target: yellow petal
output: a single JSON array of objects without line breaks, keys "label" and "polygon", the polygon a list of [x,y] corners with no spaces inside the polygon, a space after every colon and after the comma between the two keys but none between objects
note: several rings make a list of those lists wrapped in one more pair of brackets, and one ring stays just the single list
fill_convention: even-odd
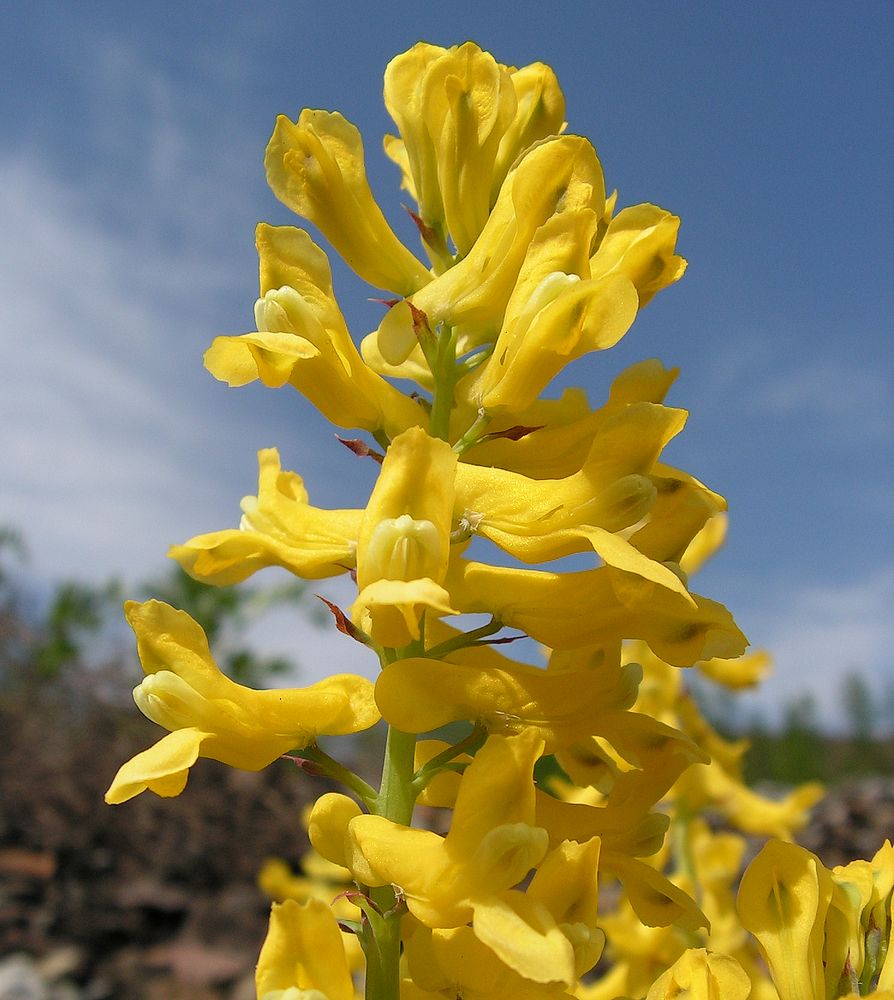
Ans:
[{"label": "yellow petal", "polygon": [[339,114],[305,109],[295,124],[284,116],[279,116],[265,158],[268,181],[275,195],[292,210],[313,222],[357,273],[372,285],[407,295],[430,280],[430,273],[402,244],[388,225],[371,193],[366,176],[362,143],[358,130]]},{"label": "yellow petal", "polygon": [[665,973],[658,978],[649,990],[646,1000],[741,1000],[747,1000],[751,992],[751,981],[737,960],[730,956],[710,953],[702,949],[689,949]]},{"label": "yellow petal", "polygon": [[282,471],[277,449],[264,449],[258,453],[259,481],[257,497],[246,497],[242,502],[243,515],[241,528],[199,535],[181,545],[172,547],[168,553],[194,579],[222,586],[240,582],[261,568],[278,565],[305,579],[318,579],[348,572],[356,563],[356,544],[363,512],[359,510],[324,510],[310,505],[301,479],[297,474]]},{"label": "yellow petal", "polygon": [[682,564],[692,541],[709,521],[726,508],[726,501],[695,478],[677,469],[656,461],[652,470],[651,479],[656,489],[656,498],[646,523],[628,538],[636,548],[657,561]]},{"label": "yellow petal", "polygon": [[[161,794],[178,794],[185,785],[185,772],[199,754],[245,770],[259,770],[290,749],[307,745],[322,734],[340,735],[359,731],[375,724],[379,717],[373,698],[373,686],[367,679],[351,675],[335,675],[306,688],[256,691],[236,683],[221,673],[212,658],[202,628],[188,615],[156,600],[144,603],[128,602],[125,615],[136,633],[138,650],[146,677],[133,693],[136,703],[149,718],[168,729],[187,733],[172,740],[162,740],[159,746],[138,757],[136,769],[148,767],[153,783],[159,768],[164,771]],[[135,772],[133,767],[123,775],[133,785]],[[136,791],[155,787],[149,781]]]},{"label": "yellow petal", "polygon": [[598,890],[597,876],[601,843],[600,837],[594,837],[583,843],[565,840],[546,856],[535,874],[528,889],[528,896],[545,904],[555,919],[562,923],[582,923],[594,928],[597,924]]},{"label": "yellow petal", "polygon": [[[409,997],[430,1000],[442,1000],[446,996],[460,995],[467,1000],[570,1000],[572,994],[557,991],[555,985],[541,985],[524,978],[500,960],[494,952],[476,937],[471,927],[431,930],[418,925],[404,940],[407,967],[420,993],[410,993]],[[403,999],[408,984],[405,980],[401,987]],[[422,988],[430,992],[421,993]]]},{"label": "yellow petal", "polygon": [[822,960],[823,928],[832,893],[831,876],[816,856],[793,844],[769,841],[744,872],[738,896],[737,907],[742,925],[757,938],[770,970],[781,1000],[812,1000],[823,991],[824,975]]},{"label": "yellow petal", "polygon": [[630,671],[612,670],[609,664],[598,673],[587,670],[552,671],[507,660],[494,667],[471,658],[466,664],[417,658],[399,660],[382,672],[376,684],[376,700],[384,718],[402,732],[428,732],[455,720],[482,721],[490,731],[511,734],[531,728],[546,741],[546,753],[602,731],[601,718],[630,703],[637,685],[631,682]]},{"label": "yellow petal", "polygon": [[[407,581],[428,576],[439,583],[443,580],[449,558],[455,470],[458,456],[447,443],[429,436],[420,428],[411,428],[393,440],[386,455],[362,521],[358,546],[358,587],[362,590],[371,583],[383,579]],[[387,522],[391,544],[387,545],[382,541],[382,522]],[[399,530],[396,522],[405,517],[409,519]]]},{"label": "yellow petal", "polygon": [[260,953],[256,974],[257,996],[262,999],[273,991],[296,989],[299,996],[305,995],[304,991],[322,996],[329,1000],[354,1000],[354,988],[338,924],[329,907],[319,900],[309,899],[302,905],[292,899],[272,906],[268,932]]},{"label": "yellow petal", "polygon": [[630,902],[638,918],[649,927],[676,925],[692,932],[708,924],[703,912],[687,894],[649,864],[613,851],[604,851],[602,855],[602,868],[618,877],[622,882]]},{"label": "yellow petal", "polygon": [[[491,736],[464,773],[454,810],[453,819],[447,839],[450,847],[464,856],[471,856],[476,852],[489,831],[506,824],[534,825],[534,795],[533,768],[543,751],[543,741],[535,731],[528,730],[514,737]],[[545,840],[540,855],[546,852]]]},{"label": "yellow petal", "polygon": [[464,613],[492,612],[506,625],[517,628],[553,649],[566,649],[589,644],[605,645],[622,638],[643,638],[663,660],[683,667],[704,658],[740,656],[748,643],[724,606],[694,594],[695,608],[677,594],[654,585],[640,577],[609,567],[577,573],[559,574],[488,566],[456,559],[445,583],[457,608]]},{"label": "yellow petal", "polygon": [[203,742],[211,735],[189,727],[170,733],[149,749],[140,753],[120,767],[104,798],[108,804],[121,804],[148,789],[162,797],[173,797],[179,795],[185,787],[188,779],[189,768],[196,762]]},{"label": "yellow petal", "polygon": [[508,552],[526,561],[541,561],[592,548],[608,563],[641,574],[686,596],[685,586],[676,574],[641,557],[623,538],[608,536],[648,517],[658,492],[648,474],[665,444],[683,427],[686,412],[644,402],[630,405],[595,428],[588,456],[579,471],[562,479],[531,478],[503,469],[460,464],[456,478],[456,514]]},{"label": "yellow petal", "polygon": [[480,382],[476,387],[480,404],[486,411],[497,413],[505,409],[516,409],[530,404],[565,365],[586,353],[612,347],[626,333],[636,316],[638,302],[635,289],[625,277],[609,277],[604,279],[572,282],[530,319],[530,325],[519,324],[505,340],[498,339],[493,354],[482,369]]},{"label": "yellow petal", "polygon": [[[594,437],[606,423],[622,414],[625,408],[640,402],[660,403],[677,375],[678,369],[667,370],[659,361],[651,360],[631,366],[616,378],[611,388],[608,401],[597,410],[591,410],[581,390],[566,390],[559,399],[538,401],[527,409],[515,410],[504,418],[506,427],[516,425],[540,428],[516,441],[505,438],[487,439],[466,453],[464,461],[511,470],[536,479],[559,479],[578,472],[592,451]],[[500,429],[504,421],[499,421],[493,429]]]},{"label": "yellow petal", "polygon": [[637,290],[640,306],[646,305],[657,292],[682,277],[687,263],[674,253],[680,218],[652,204],[642,204],[624,209],[612,219],[596,253],[591,260],[591,276],[597,277],[609,274],[623,274],[633,282]]},{"label": "yellow petal", "polygon": [[574,952],[571,944],[555,923],[546,907],[537,901],[518,892],[507,892],[499,896],[475,903],[472,927],[476,937],[491,948],[502,961],[519,974],[538,983],[559,982],[570,984],[575,980]]},{"label": "yellow petal", "polygon": [[280,274],[295,283],[265,289],[255,305],[257,332],[216,338],[205,354],[204,364],[214,376],[232,386],[242,386],[259,378],[267,387],[278,388],[288,383],[307,397],[328,419],[340,426],[375,431],[383,428],[391,435],[422,421],[422,409],[370,369],[359,355],[332,292],[328,263],[322,251],[299,229],[265,230],[264,254],[272,255],[271,243],[279,254],[273,260],[261,258],[262,277]]},{"label": "yellow petal", "polygon": [[[444,222],[444,210],[439,183],[437,155],[428,130],[425,81],[427,70],[448,51],[442,47],[420,42],[407,51],[393,58],[386,67],[384,78],[384,102],[389,113],[397,125],[402,137],[400,141],[400,161],[405,174],[403,186],[411,191],[418,204],[420,216],[428,226],[437,227]],[[386,148],[392,159],[398,159],[393,138]]]},{"label": "yellow petal", "polygon": [[472,43],[468,42],[442,54],[428,67],[423,80],[422,106],[428,136],[432,145],[447,228],[460,255],[465,256],[487,222],[491,206],[490,196],[495,162],[500,143],[516,112],[516,95],[509,74],[491,56]]},{"label": "yellow petal", "polygon": [[429,436],[421,428],[410,428],[391,442],[361,523],[358,545],[358,598],[352,609],[353,619],[380,644],[397,648],[420,636],[419,618],[427,608],[436,616],[454,613],[448,592],[441,586],[449,560],[456,454],[446,442]]},{"label": "yellow petal", "polygon": [[726,513],[721,511],[709,518],[688,546],[680,561],[681,566],[687,574],[692,574],[698,571],[719,549],[725,542],[728,526],[728,519]]},{"label": "yellow petal", "polygon": [[712,680],[731,689],[736,690],[753,687],[771,672],[772,659],[766,651],[760,650],[737,659],[729,660],[712,659],[701,661],[697,664],[699,671]]},{"label": "yellow petal", "polygon": [[398,649],[421,637],[420,621],[424,613],[429,613],[437,617],[458,614],[457,609],[453,608],[449,592],[428,577],[409,581],[378,580],[365,587],[359,594],[351,609],[352,620],[381,646]]},{"label": "yellow petal", "polygon": [[[600,163],[590,143],[580,137],[560,136],[536,144],[512,167],[482,233],[466,257],[412,296],[413,305],[426,315],[433,330],[439,322],[461,329],[457,350],[461,355],[478,345],[496,339],[507,304],[515,286],[523,262],[537,230],[554,215],[590,209],[598,217],[604,207],[604,185]],[[394,366],[407,358],[416,343],[410,310],[391,309],[376,332],[362,344],[363,356],[372,363],[367,341],[377,342],[377,353]]]},{"label": "yellow petal", "polygon": [[359,881],[372,886],[394,884],[399,887],[412,914],[429,927],[459,926],[468,922],[471,914],[467,896],[462,892],[456,893],[458,873],[444,847],[442,838],[430,831],[405,827],[379,816],[361,815],[351,820],[348,826],[348,866]]},{"label": "yellow petal", "polygon": [[550,135],[558,134],[564,129],[565,117],[565,100],[554,72],[550,67],[540,63],[534,63],[527,66],[509,71],[516,96],[516,109],[514,119],[501,140],[493,175],[491,201],[495,201],[506,174],[518,156],[536,142]]},{"label": "yellow petal", "polygon": [[307,826],[308,837],[315,851],[326,860],[345,869],[349,867],[349,858],[347,854],[347,830],[349,822],[355,817],[363,814],[360,806],[352,799],[342,794],[331,792],[323,795],[314,803]]}]

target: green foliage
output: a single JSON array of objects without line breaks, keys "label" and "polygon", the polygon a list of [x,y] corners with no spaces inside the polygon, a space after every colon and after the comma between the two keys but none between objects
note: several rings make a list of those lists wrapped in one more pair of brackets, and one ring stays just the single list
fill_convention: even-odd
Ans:
[{"label": "green foliage", "polygon": [[851,672],[844,680],[842,687],[842,701],[845,714],[848,721],[848,729],[856,741],[867,743],[871,742],[876,723],[876,712],[872,694],[864,676],[856,672]]},{"label": "green foliage", "polygon": [[703,685],[693,685],[701,709],[721,733],[727,736],[745,737],[751,745],[744,759],[745,778],[748,784],[767,782],[792,785],[814,780],[833,785],[853,776],[894,773],[894,732],[879,732],[886,713],[879,710],[876,696],[862,672],[852,671],[842,681],[838,703],[841,707],[840,729],[834,733],[827,732],[819,722],[816,701],[806,693],[783,706],[781,726],[771,728],[759,713],[743,721],[733,696],[717,697]]},{"label": "green foliage", "polygon": [[[115,632],[122,619],[123,586],[114,579],[98,585],[69,579],[56,584],[40,611],[27,613],[25,608],[39,603],[27,598],[20,568],[28,553],[21,534],[13,529],[0,526],[0,679],[6,684],[34,684],[57,678],[91,658],[103,638]],[[241,683],[262,687],[272,677],[293,670],[297,664],[288,657],[259,655],[251,649],[245,633],[260,615],[275,608],[290,607],[315,624],[325,620],[326,613],[311,602],[306,582],[297,579],[278,586],[244,585],[222,589],[195,581],[174,563],[167,573],[157,580],[146,583],[127,595],[145,599],[156,598],[186,611],[203,626],[220,668]]]},{"label": "green foliage", "polygon": [[111,608],[120,606],[120,586],[114,581],[98,586],[72,581],[64,581],[56,586],[41,625],[33,653],[35,667],[39,676],[46,678],[56,677],[70,663],[81,658],[85,644],[100,631],[106,622]]}]

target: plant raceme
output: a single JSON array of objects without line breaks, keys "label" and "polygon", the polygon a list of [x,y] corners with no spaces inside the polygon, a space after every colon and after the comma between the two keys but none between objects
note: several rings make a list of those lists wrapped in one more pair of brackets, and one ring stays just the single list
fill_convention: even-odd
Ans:
[{"label": "plant raceme", "polygon": [[[566,132],[564,95],[548,66],[508,67],[470,42],[450,49],[422,43],[391,60],[383,94],[399,134],[384,139],[414,208],[422,252],[404,246],[370,193],[360,132],[340,114],[313,110],[278,119],[264,162],[277,198],[318,230],[363,280],[385,293],[385,315],[357,348],[334,295],[328,257],[305,230],[259,224],[260,289],[253,332],[216,338],[204,356],[207,369],[222,382],[296,388],[337,427],[367,436],[346,443],[379,467],[365,510],[314,507],[298,474],[282,470],[276,449],[260,451],[257,494],[244,499],[241,523],[173,546],[170,554],[197,580],[228,587],[271,565],[308,580],[352,573],[358,596],[335,622],[382,663],[377,683],[343,673],[301,689],[256,691],[236,684],[218,670],[201,628],[183,612],[156,601],[126,606],[146,676],[134,692],[137,705],[170,734],[120,768],[106,799],[118,804],[148,789],[164,797],[181,793],[199,756],[256,771],[290,751],[344,788],[321,796],[305,818],[312,850],[299,877],[281,860],[266,864],[260,884],[276,900],[256,973],[258,1000],[391,1000],[673,997],[796,1000],[854,995],[893,996],[894,958],[889,956],[894,848],[833,871],[791,842],[821,790],[807,785],[771,802],[743,786],[740,763],[744,745],[726,742],[703,720],[682,682],[687,667],[731,689],[754,685],[769,663],[748,645],[727,609],[690,589],[689,578],[723,541],[725,500],[696,479],[662,460],[663,447],[684,428],[686,412],[663,404],[676,372],[651,359],[620,372],[596,408],[578,388],[546,396],[553,378],[577,357],[616,345],[654,295],[683,276],[675,216],[649,203],[618,209],[589,140]],[[318,738],[362,732],[382,720],[388,726],[380,786],[373,787],[318,746]],[[517,661],[499,647],[522,633],[547,649],[544,666]],[[773,837],[749,866],[735,899],[746,834]],[[598,912],[600,886],[612,905]]]}]

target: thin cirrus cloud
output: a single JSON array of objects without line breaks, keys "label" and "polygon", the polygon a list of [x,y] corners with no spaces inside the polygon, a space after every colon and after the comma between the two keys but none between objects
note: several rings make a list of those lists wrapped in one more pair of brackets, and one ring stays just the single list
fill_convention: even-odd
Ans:
[{"label": "thin cirrus cloud", "polygon": [[869,434],[876,440],[890,442],[894,425],[894,399],[888,373],[864,360],[829,358],[814,359],[777,373],[773,378],[762,380],[751,399],[754,406],[781,415],[797,414],[803,417],[823,419],[836,436],[848,440],[858,436],[864,441]]}]

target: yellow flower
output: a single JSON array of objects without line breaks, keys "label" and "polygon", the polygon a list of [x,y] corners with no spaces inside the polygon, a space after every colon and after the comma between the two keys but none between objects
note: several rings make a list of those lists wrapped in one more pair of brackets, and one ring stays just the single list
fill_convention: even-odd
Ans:
[{"label": "yellow flower", "polygon": [[[443,243],[448,231],[460,256],[464,256],[484,226],[506,174],[518,155],[538,140],[562,130],[564,118],[564,99],[553,71],[540,63],[515,70],[498,64],[491,55],[470,42],[448,49],[421,42],[392,60],[385,71],[384,101],[402,137],[386,136],[385,152],[402,168],[404,186],[416,200],[425,229],[434,231],[434,241]],[[433,246],[434,257],[443,248]]]},{"label": "yellow flower", "polygon": [[315,899],[309,899],[302,905],[292,899],[272,906],[268,932],[260,953],[256,974],[257,1000],[354,1000],[354,988],[342,941],[342,935],[334,916],[327,904]]},{"label": "yellow flower", "polygon": [[772,661],[768,653],[762,649],[734,660],[713,659],[701,661],[697,664],[698,670],[707,677],[723,686],[734,690],[753,687],[768,674]]},{"label": "yellow flower", "polygon": [[535,143],[550,135],[562,133],[565,127],[565,100],[554,71],[547,65],[538,62],[517,69],[508,67],[516,98],[515,117],[501,140],[491,184],[491,201],[495,202],[500,188],[509,170],[519,155]]},{"label": "yellow flower", "polygon": [[[555,216],[567,213],[575,221],[582,209],[598,217],[604,208],[604,183],[601,166],[590,142],[574,135],[549,138],[528,150],[510,170],[486,225],[466,257],[410,297],[415,308],[425,314],[433,330],[441,323],[457,328],[457,349],[459,356],[482,344],[493,342],[500,331],[503,315],[530,246],[541,226]],[[378,328],[362,345],[362,354],[371,365],[378,356],[390,366],[399,366],[412,354],[419,355],[412,313],[407,303],[400,303],[390,310]],[[572,253],[585,267],[587,247],[574,241],[577,228],[570,223],[562,253]],[[385,373],[398,375],[399,369],[391,368]]]},{"label": "yellow flower", "polygon": [[747,1000],[751,992],[751,985],[749,978],[735,959],[729,956],[711,953],[700,948],[687,950],[663,975],[658,978],[648,992],[646,1000],[715,1000],[719,998],[726,1000]]},{"label": "yellow flower", "polygon": [[241,686],[223,675],[214,663],[201,627],[186,614],[158,601],[126,603],[125,614],[136,635],[138,651],[146,677],[134,691],[135,702],[146,716],[171,732],[153,747],[137,755],[120,768],[105,797],[112,805],[123,802],[148,789],[163,797],[179,795],[186,785],[189,769],[201,755],[247,771],[258,771],[289,750],[306,746],[322,734],[340,735],[365,730],[379,721],[370,681],[353,675],[335,675],[306,688],[257,691]]},{"label": "yellow flower", "polygon": [[406,964],[411,977],[401,982],[401,1000],[444,1000],[461,996],[465,1000],[571,1000],[572,996],[552,983],[541,984],[525,979],[497,957],[495,953],[477,938],[470,927],[431,930],[423,925],[407,920],[405,935]]},{"label": "yellow flower", "polygon": [[535,872],[527,891],[528,896],[546,906],[573,947],[575,956],[575,973],[579,977],[594,967],[601,956],[605,942],[605,934],[596,927],[598,906],[598,873],[601,847],[600,837],[595,836],[584,842],[564,841],[549,853]]},{"label": "yellow flower", "polygon": [[823,786],[813,782],[801,785],[778,800],[765,797],[748,788],[737,773],[729,773],[717,759],[692,770],[682,778],[677,793],[685,797],[689,808],[696,809],[711,807],[721,813],[740,831],[754,835],[769,836],[791,841],[793,834],[805,826],[809,818],[809,810],[824,796]]},{"label": "yellow flower", "polygon": [[887,839],[871,861],[855,860],[846,865],[833,867],[831,875],[835,887],[826,921],[826,938],[824,952],[827,988],[836,990],[843,981],[877,982],[879,991],[891,988],[894,983],[894,970],[891,957],[892,917],[894,910],[894,847]]},{"label": "yellow flower", "polygon": [[517,440],[499,437],[479,443],[464,455],[465,462],[513,471],[535,479],[558,479],[579,472],[592,448],[592,440],[608,422],[616,419],[629,406],[640,403],[661,403],[677,374],[677,369],[666,369],[657,359],[632,365],[614,379],[607,402],[597,410],[591,410],[582,389],[567,389],[559,399],[538,401],[527,409],[515,410],[503,421],[494,424],[494,429],[514,424],[537,429]]},{"label": "yellow flower", "polygon": [[663,927],[673,924],[691,932],[707,926],[708,921],[703,912],[687,893],[650,864],[619,851],[602,853],[602,869],[617,877],[623,886],[630,904],[641,922],[650,927]]},{"label": "yellow flower", "polygon": [[624,710],[634,701],[638,675],[634,669],[613,669],[610,661],[597,671],[586,667],[562,671],[549,670],[514,662],[492,650],[479,649],[451,654],[452,662],[418,658],[400,659],[381,673],[376,686],[376,699],[385,720],[403,732],[423,733],[458,720],[482,721],[489,730],[511,734],[533,727],[546,742],[547,754],[591,736],[624,725]]},{"label": "yellow flower", "polygon": [[657,292],[681,278],[686,268],[686,261],[674,253],[680,218],[650,203],[624,208],[610,222],[596,252],[591,259],[591,277],[599,277],[611,274],[623,274],[633,282],[638,294],[640,307],[646,305]]},{"label": "yellow flower", "polygon": [[258,453],[259,467],[258,496],[244,498],[241,505],[243,512],[240,528],[218,531],[197,536],[182,545],[173,546],[168,553],[196,580],[222,586],[240,582],[261,568],[278,565],[305,579],[319,579],[349,571],[356,563],[357,539],[363,512],[359,510],[326,510],[311,506],[301,477],[295,473],[282,471],[277,449],[264,449]]},{"label": "yellow flower", "polygon": [[594,279],[581,279],[576,275],[557,271],[544,278],[530,297],[524,295],[519,306],[516,299],[510,301],[505,322],[496,341],[492,355],[482,367],[474,388],[468,391],[489,414],[515,410],[532,404],[556,374],[570,362],[587,353],[612,347],[624,336],[636,317],[638,300],[634,285],[623,274]]},{"label": "yellow flower", "polygon": [[420,217],[427,227],[437,229],[444,224],[444,208],[439,183],[436,153],[428,131],[426,116],[426,74],[429,67],[448,52],[442,47],[421,42],[390,60],[385,70],[383,95],[386,108],[398,127],[402,137],[386,136],[384,145],[386,154],[400,166],[403,174],[402,185],[417,202]]},{"label": "yellow flower", "polygon": [[643,638],[661,658],[677,666],[688,666],[703,658],[739,656],[748,643],[724,606],[696,594],[688,598],[666,587],[665,575],[654,573],[650,567],[665,568],[645,557],[623,569],[609,565],[593,570],[564,574],[490,566],[454,558],[445,584],[460,613],[492,613],[505,624],[519,629],[553,649],[569,649],[590,644],[605,644],[625,638]]},{"label": "yellow flower", "polygon": [[824,924],[833,891],[832,877],[816,856],[798,846],[770,840],[744,872],[738,896],[737,906],[742,925],[757,938],[781,1000],[815,1000],[825,994],[823,958]]},{"label": "yellow flower", "polygon": [[410,428],[391,442],[361,523],[357,557],[358,597],[351,612],[356,623],[382,645],[398,648],[419,637],[419,617],[428,608],[438,616],[453,613],[449,595],[442,585],[446,574],[450,552],[450,534],[454,500],[454,478],[458,456],[446,442],[431,437],[419,428]]},{"label": "yellow flower", "polygon": [[[265,860],[257,876],[257,885],[267,897],[276,902],[282,902],[290,898],[302,904],[312,898],[328,905],[337,920],[357,920],[360,911],[344,891],[354,887],[351,874],[345,867],[333,864],[312,849],[301,856],[301,874],[296,874],[284,860],[277,858],[269,858]],[[347,959],[352,972],[362,970],[365,966],[365,960],[359,939],[353,934],[344,934],[343,942]],[[309,819],[312,807],[308,806],[305,811]]]},{"label": "yellow flower", "polygon": [[366,175],[362,141],[358,130],[339,113],[304,109],[295,124],[283,115],[279,116],[264,159],[268,182],[275,195],[289,208],[315,224],[356,273],[372,285],[407,295],[430,281],[431,273],[398,239],[386,221],[370,190]]},{"label": "yellow flower", "polygon": [[[457,468],[456,514],[477,533],[489,538],[506,551],[527,562],[539,562],[591,548],[608,563],[630,566],[629,560],[640,561],[621,536],[607,537],[647,518],[659,494],[649,475],[662,448],[684,425],[686,412],[648,403],[639,403],[625,408],[596,429],[587,459],[579,471],[562,479],[533,479],[502,469],[463,464]],[[686,586],[671,571],[652,568],[649,573],[661,575],[669,588],[684,594]]]},{"label": "yellow flower", "polygon": [[692,541],[709,521],[726,508],[725,499],[688,474],[657,461],[649,475],[656,490],[656,498],[646,523],[630,535],[629,542],[644,554],[659,562],[673,562],[684,573],[682,563]]},{"label": "yellow flower", "polygon": [[307,397],[326,417],[339,426],[395,434],[424,420],[422,409],[370,369],[361,359],[333,295],[331,274],[327,257],[304,231],[290,227],[273,227],[262,224],[257,229],[256,241],[260,258],[261,294],[255,305],[257,332],[238,336],[217,337],[205,354],[205,365],[214,376],[232,386],[242,386],[259,378],[266,386],[276,388],[288,383]]},{"label": "yellow flower", "polygon": [[501,140],[514,118],[517,104],[515,91],[508,71],[477,46],[470,42],[446,50],[422,43],[392,60],[385,71],[385,104],[401,131],[414,192],[419,196],[422,220],[428,227],[446,226],[460,255],[465,255],[481,231],[489,215],[493,171]]},{"label": "yellow flower", "polygon": [[[687,737],[644,715],[626,711],[634,699],[640,671],[633,663],[621,668],[616,659],[602,657],[576,663],[564,669],[543,669],[513,662],[491,649],[452,652],[446,661],[414,658],[397,661],[381,673],[376,686],[376,700],[384,719],[401,731],[416,733],[433,730],[456,720],[473,720],[484,724],[490,732],[510,734],[533,729],[545,742],[545,752],[555,754],[563,767],[581,783],[598,783],[605,794],[601,808],[567,805],[547,796],[538,797],[538,825],[547,829],[553,842],[569,839],[584,841],[595,835],[609,835],[611,848],[622,843],[629,853],[651,853],[655,850],[654,835],[663,833],[663,820],[656,825],[646,818],[650,808],[664,795],[685,768],[707,759]],[[639,828],[645,840],[641,847],[636,832]],[[602,766],[596,775],[594,763]]]},{"label": "yellow flower", "polygon": [[542,743],[531,733],[509,738],[492,736],[463,774],[450,831],[445,839],[427,830],[406,828],[379,816],[359,815],[349,821],[346,835],[351,846],[350,867],[360,882],[370,885],[398,885],[412,915],[431,928],[459,927],[471,922],[476,937],[519,974],[534,981],[572,983],[575,973],[574,949],[544,904],[514,888],[547,853],[547,832],[533,826],[534,810],[533,767],[542,750]]}]

